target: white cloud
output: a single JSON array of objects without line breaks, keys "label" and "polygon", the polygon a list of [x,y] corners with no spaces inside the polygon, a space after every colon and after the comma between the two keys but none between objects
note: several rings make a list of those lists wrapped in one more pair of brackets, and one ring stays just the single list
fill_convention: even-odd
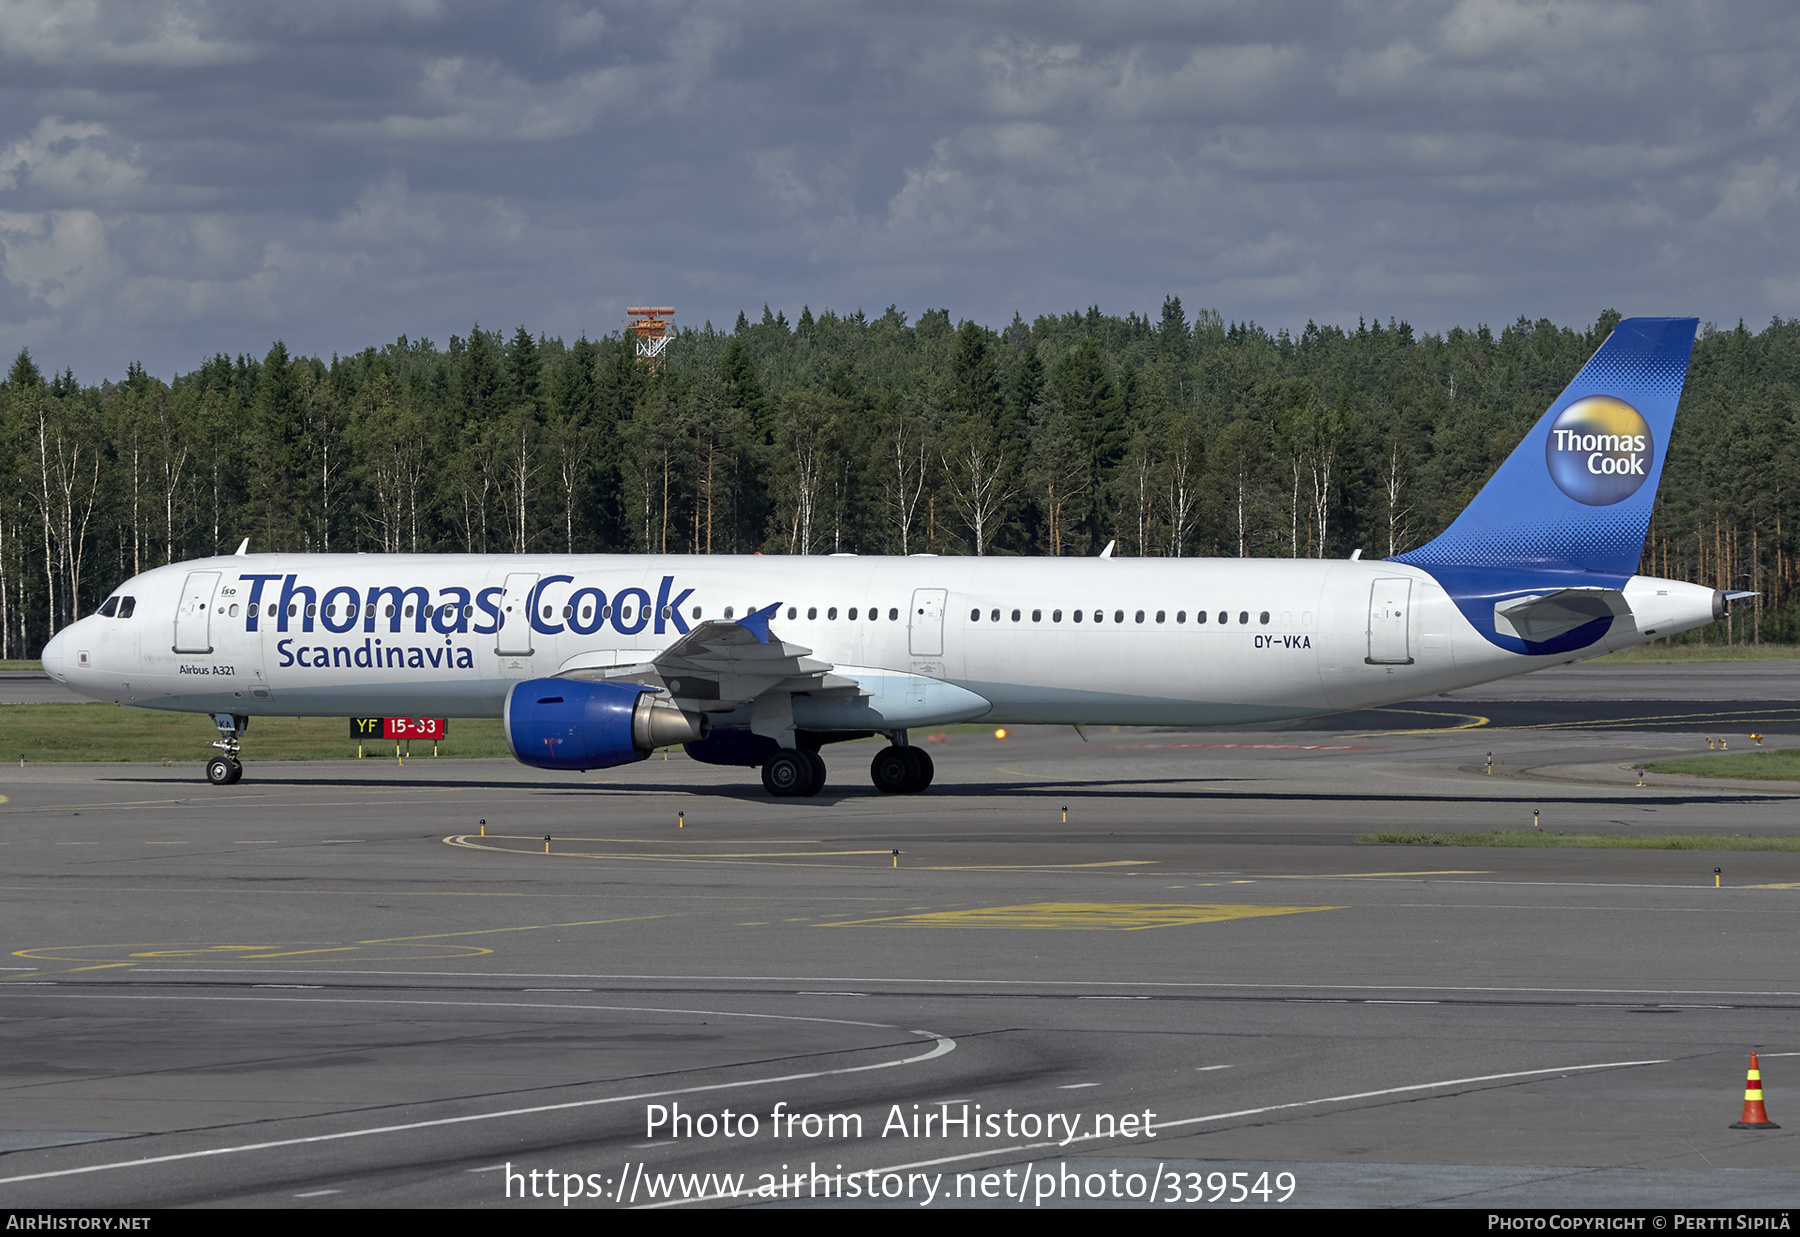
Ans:
[{"label": "white cloud", "polygon": [[67,204],[114,199],[140,186],[146,177],[143,170],[130,161],[109,154],[102,141],[110,136],[105,126],[90,122],[70,123],[55,115],[41,119],[29,136],[16,141],[0,155],[0,191],[29,186],[42,196]]},{"label": "white cloud", "polygon": [[29,213],[0,212],[0,247],[4,252],[0,274],[34,298],[59,311],[91,304],[116,277],[119,265],[109,250],[107,228],[99,216],[90,210]]},{"label": "white cloud", "polygon": [[1772,155],[1755,164],[1737,166],[1728,181],[1720,187],[1718,205],[1707,218],[1706,223],[1738,228],[1761,223],[1779,203],[1795,201],[1800,177],[1793,173],[1784,173],[1778,160]]},{"label": "white cloud", "polygon": [[634,96],[634,80],[642,75],[628,69],[603,69],[542,83],[530,82],[490,59],[470,57],[436,58],[425,65],[414,90],[411,110],[367,120],[330,121],[319,127],[323,135],[342,140],[461,141],[518,140],[540,142],[564,139],[590,132],[605,112],[618,115],[640,111],[647,101]]},{"label": "white cloud", "polygon": [[570,4],[564,4],[555,15],[557,43],[564,49],[575,49],[588,47],[600,41],[607,28],[606,17],[598,9]]},{"label": "white cloud", "polygon": [[250,61],[257,53],[255,43],[210,35],[202,29],[206,12],[204,6],[161,0],[0,0],[0,55],[43,65],[75,67],[110,65],[173,69],[197,68]]}]

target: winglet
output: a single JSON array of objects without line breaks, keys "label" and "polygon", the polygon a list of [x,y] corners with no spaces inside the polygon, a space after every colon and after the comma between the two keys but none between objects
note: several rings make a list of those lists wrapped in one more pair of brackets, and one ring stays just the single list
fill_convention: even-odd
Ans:
[{"label": "winglet", "polygon": [[770,639],[769,623],[779,609],[781,603],[777,602],[762,609],[748,613],[741,619],[737,620],[738,625],[746,629],[762,644],[767,644]]},{"label": "winglet", "polygon": [[244,538],[235,552],[235,556],[246,556],[249,538]]},{"label": "winglet", "polygon": [[1107,546],[1101,551],[1099,557],[1103,559],[1110,559],[1113,555],[1113,551],[1116,546],[1116,540],[1108,542]]}]

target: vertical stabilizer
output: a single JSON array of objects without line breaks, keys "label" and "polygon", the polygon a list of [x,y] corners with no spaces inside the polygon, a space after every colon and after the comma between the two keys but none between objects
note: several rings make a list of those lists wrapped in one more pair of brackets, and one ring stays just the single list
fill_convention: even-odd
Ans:
[{"label": "vertical stabilizer", "polygon": [[1396,560],[1422,567],[1531,567],[1631,575],[1637,569],[1696,332],[1696,318],[1635,318],[1623,320],[1468,506],[1439,537]]}]

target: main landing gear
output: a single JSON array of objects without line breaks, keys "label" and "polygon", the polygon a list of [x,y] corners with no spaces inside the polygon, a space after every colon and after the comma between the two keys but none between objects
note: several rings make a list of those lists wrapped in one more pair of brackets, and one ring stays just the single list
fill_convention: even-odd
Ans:
[{"label": "main landing gear", "polygon": [[881,750],[874,758],[871,765],[871,779],[876,789],[886,794],[908,794],[921,792],[931,784],[934,774],[933,762],[926,752],[917,747],[895,744]]},{"label": "main landing gear", "polygon": [[762,766],[762,780],[766,790],[775,797],[810,797],[818,794],[825,784],[827,772],[824,761],[817,753],[795,748],[782,748],[767,759]]},{"label": "main landing gear", "polygon": [[[818,794],[826,782],[826,766],[818,752],[799,748],[782,748],[770,755],[762,764],[762,780],[766,790],[774,797],[810,797]],[[933,781],[934,767],[930,756],[921,749],[898,741],[878,752],[870,766],[871,779],[876,789],[885,794],[912,794],[925,790]]]},{"label": "main landing gear", "polygon": [[211,759],[206,768],[207,780],[214,785],[233,785],[242,778],[242,765],[238,757],[241,736],[247,731],[249,720],[248,716],[225,714],[212,715],[221,738],[212,744],[221,754]]}]

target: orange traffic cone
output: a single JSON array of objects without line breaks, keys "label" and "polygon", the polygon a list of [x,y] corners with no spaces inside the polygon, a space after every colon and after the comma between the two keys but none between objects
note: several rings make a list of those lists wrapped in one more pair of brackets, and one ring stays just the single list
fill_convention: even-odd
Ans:
[{"label": "orange traffic cone", "polygon": [[1731,1124],[1730,1129],[1776,1129],[1780,1127],[1768,1119],[1764,1105],[1761,1078],[1757,1054],[1753,1051],[1750,1056],[1743,1112],[1740,1122]]}]

